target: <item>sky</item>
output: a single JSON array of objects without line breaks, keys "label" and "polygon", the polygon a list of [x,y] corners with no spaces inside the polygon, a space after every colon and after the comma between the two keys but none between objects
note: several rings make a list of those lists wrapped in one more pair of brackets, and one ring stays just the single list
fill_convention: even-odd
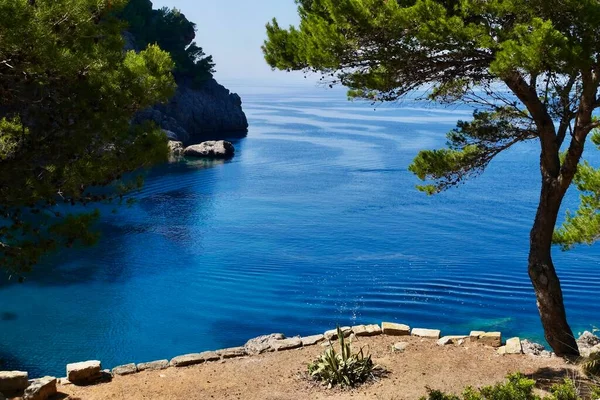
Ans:
[{"label": "sky", "polygon": [[258,0],[254,1],[242,0],[153,0],[154,9],[165,6],[179,9],[191,21],[197,24],[196,42],[208,54],[212,55],[216,64],[216,71],[215,78],[222,81],[241,80],[295,82],[299,82],[304,79],[302,73],[287,73],[279,71],[271,71],[270,67],[265,62],[260,48],[266,37],[265,24],[275,17],[282,26],[297,25],[299,20],[294,0]]}]

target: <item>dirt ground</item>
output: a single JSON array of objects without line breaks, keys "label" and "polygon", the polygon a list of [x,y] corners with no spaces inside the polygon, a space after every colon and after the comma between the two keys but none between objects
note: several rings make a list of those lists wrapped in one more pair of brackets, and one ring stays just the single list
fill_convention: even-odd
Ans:
[{"label": "dirt ground", "polygon": [[[502,381],[508,373],[519,371],[538,380],[543,384],[558,380],[567,375],[572,375],[571,367],[559,358],[542,358],[525,355],[496,355],[494,349],[467,342],[462,346],[451,345],[440,348],[434,340],[405,337],[378,336],[373,338],[360,338],[353,348],[364,347],[372,354],[374,362],[388,370],[388,375],[378,381],[353,390],[327,389],[306,379],[307,364],[324,350],[318,345],[299,349],[204,364],[182,368],[169,368],[165,370],[144,372],[122,377],[117,376],[110,382],[90,386],[58,385],[59,399],[80,400],[124,400],[141,399],[164,400],[226,399],[255,400],[304,400],[311,399],[344,400],[348,399],[407,400],[417,399],[426,394],[426,387],[459,393],[468,385],[478,387]],[[408,342],[409,346],[404,353],[392,352],[391,346],[400,341]]]}]

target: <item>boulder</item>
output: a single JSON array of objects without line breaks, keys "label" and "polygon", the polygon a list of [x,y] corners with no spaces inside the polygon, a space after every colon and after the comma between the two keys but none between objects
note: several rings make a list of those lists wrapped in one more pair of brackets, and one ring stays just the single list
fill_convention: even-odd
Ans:
[{"label": "boulder", "polygon": [[118,366],[112,369],[112,374],[115,375],[121,375],[121,376],[133,374],[137,372],[138,370],[136,364],[132,363],[124,365]]},{"label": "boulder", "polygon": [[178,137],[177,134],[172,131],[163,129],[163,131],[168,139],[170,140],[168,141],[178,141]]},{"label": "boulder", "polygon": [[93,360],[91,361],[81,362],[68,364],[66,367],[67,373],[67,379],[74,384],[84,384],[92,382],[99,379],[102,375],[101,361]]},{"label": "boulder", "polygon": [[20,392],[24,390],[29,384],[28,377],[28,373],[21,371],[0,371],[0,393],[9,393]]},{"label": "boulder", "polygon": [[529,354],[537,356],[540,356],[545,351],[545,347],[543,345],[529,341],[529,340],[526,339],[521,341],[521,347],[524,354]]},{"label": "boulder", "polygon": [[289,338],[287,339],[277,340],[273,342],[273,348],[277,351],[281,351],[295,349],[301,347],[302,347],[302,342],[300,338]]},{"label": "boulder", "polygon": [[235,149],[232,143],[222,140],[218,141],[208,141],[198,144],[189,146],[184,149],[183,154],[188,157],[216,158],[225,159],[233,157],[235,153]]},{"label": "boulder", "polygon": [[311,346],[316,344],[325,340],[324,335],[320,334],[316,335],[314,335],[301,338],[302,344],[304,346]]},{"label": "boulder", "polygon": [[246,355],[246,351],[244,347],[233,347],[235,348],[230,348],[219,350],[215,352],[224,359],[228,359],[232,358],[241,357]]},{"label": "boulder", "polygon": [[441,331],[439,330],[429,329],[419,328],[416,328],[412,329],[411,334],[413,336],[432,339],[439,339],[441,335]]},{"label": "boulder", "polygon": [[577,340],[577,344],[581,355],[584,357],[589,357],[592,353],[600,351],[600,338],[596,336],[592,333],[586,330]]},{"label": "boulder", "polygon": [[183,143],[179,141],[175,141],[171,140],[168,143],[169,151],[170,149],[170,154],[175,157],[182,156],[184,151]]},{"label": "boulder", "polygon": [[500,347],[496,350],[497,355],[498,354],[499,355],[503,355],[507,354],[506,347],[507,346],[502,346]]},{"label": "boulder", "polygon": [[408,325],[386,322],[382,322],[381,326],[383,334],[393,336],[406,336],[410,335],[411,329]]},{"label": "boulder", "polygon": [[284,334],[278,333],[273,334],[260,336],[256,338],[250,339],[244,346],[245,350],[247,354],[252,355],[260,354],[266,352],[271,352],[275,350],[272,346],[274,341],[281,340],[286,338]]},{"label": "boulder", "polygon": [[[324,336],[326,340],[334,340],[338,339],[338,337],[337,328],[335,329],[329,330],[324,333]],[[348,326],[343,326],[345,327],[340,327],[340,331],[341,330],[344,337],[344,338],[349,337],[352,332],[352,328]]]},{"label": "boulder", "polygon": [[520,338],[516,337],[512,338],[511,338],[506,341],[506,354],[522,354],[523,352]]},{"label": "boulder", "polygon": [[363,337],[374,336],[382,334],[382,329],[376,324],[372,324],[370,325],[363,325],[353,326],[352,329],[353,333],[358,337]]},{"label": "boulder", "polygon": [[165,369],[169,367],[169,360],[163,359],[165,360],[159,360],[150,362],[142,363],[137,364],[137,368],[138,372],[145,371],[161,370]]},{"label": "boulder", "polygon": [[25,390],[23,400],[46,400],[57,393],[57,378],[48,376],[38,379],[32,380],[29,386]]},{"label": "boulder", "polygon": [[498,348],[502,346],[502,337],[500,332],[490,332],[472,331],[470,335],[470,341],[480,343],[489,346]]}]

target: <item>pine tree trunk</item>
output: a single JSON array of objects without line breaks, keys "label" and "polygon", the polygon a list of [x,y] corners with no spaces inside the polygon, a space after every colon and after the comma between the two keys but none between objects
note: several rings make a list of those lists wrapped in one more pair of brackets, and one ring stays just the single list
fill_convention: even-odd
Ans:
[{"label": "pine tree trunk", "polygon": [[536,294],[538,308],[547,341],[558,356],[578,356],[579,354],[575,338],[567,321],[560,282],[555,270],[551,254],[552,238],[560,206],[565,193],[556,180],[552,179],[543,179],[540,201],[534,224],[530,236],[529,275]]}]

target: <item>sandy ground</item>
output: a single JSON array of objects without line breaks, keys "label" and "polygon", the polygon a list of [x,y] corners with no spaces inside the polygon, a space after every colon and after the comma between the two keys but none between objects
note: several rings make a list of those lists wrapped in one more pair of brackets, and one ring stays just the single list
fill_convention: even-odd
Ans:
[{"label": "sandy ground", "polygon": [[[388,371],[387,377],[354,390],[326,389],[306,379],[307,364],[324,350],[320,345],[299,349],[192,366],[140,373],[122,377],[116,377],[110,382],[90,386],[58,385],[60,394],[57,399],[83,400],[136,399],[169,400],[223,399],[260,400],[340,399],[407,400],[417,399],[426,394],[426,387],[457,393],[469,385],[477,387],[499,382],[509,373],[519,371],[539,380],[543,384],[573,373],[561,358],[542,358],[525,355],[497,356],[494,349],[467,342],[462,346],[439,347],[434,340],[405,337],[378,336],[373,338],[362,338],[353,344],[355,349],[360,346],[368,350],[376,363]],[[404,353],[391,352],[392,344],[403,340],[410,344]]]}]

